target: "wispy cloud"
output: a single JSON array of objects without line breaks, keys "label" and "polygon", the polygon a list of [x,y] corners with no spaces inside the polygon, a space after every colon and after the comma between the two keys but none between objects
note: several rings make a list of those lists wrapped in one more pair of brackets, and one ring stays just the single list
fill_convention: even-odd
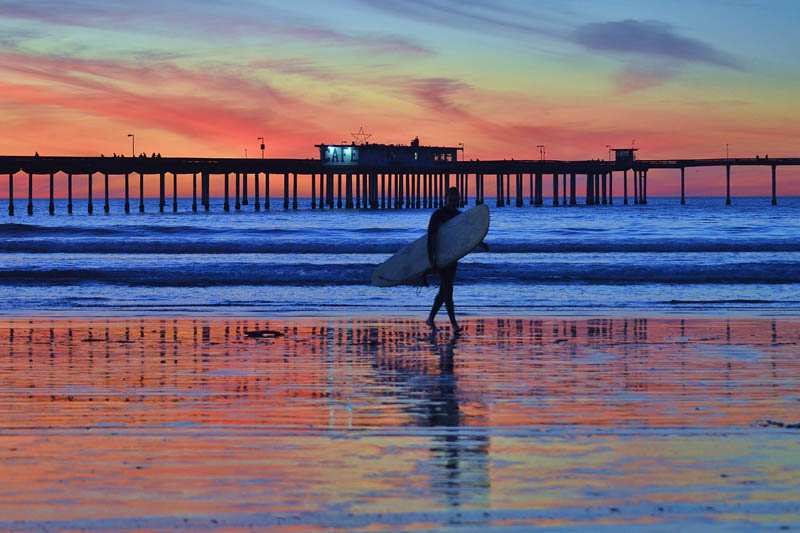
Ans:
[{"label": "wispy cloud", "polygon": [[734,69],[743,69],[741,63],[734,56],[698,39],[683,36],[676,33],[673,27],[663,22],[628,19],[619,21],[587,23],[577,28],[573,35],[574,41],[587,49],[626,55],[635,55],[648,56],[684,62],[702,63]]},{"label": "wispy cloud", "polygon": [[[195,70],[168,64],[144,64],[8,52],[0,54],[0,72],[13,75],[14,82],[5,83],[3,91],[4,98],[24,104],[44,105],[161,129],[182,135],[204,139],[222,139],[271,125],[286,131],[286,124],[302,124],[302,117],[312,106],[283,93],[263,81],[247,78],[233,70],[220,68]],[[288,115],[294,115],[291,120],[284,119]]]},{"label": "wispy cloud", "polygon": [[329,68],[321,66],[317,63],[309,59],[301,57],[294,57],[292,58],[264,58],[253,61],[249,64],[250,68],[261,70],[261,69],[284,75],[297,76],[320,82],[327,82],[335,80],[339,80],[350,77],[346,74]]},{"label": "wispy cloud", "polygon": [[400,87],[418,103],[427,109],[441,115],[467,117],[468,113],[457,100],[472,88],[469,85],[459,80],[445,77],[436,77],[432,78],[421,78],[406,80]]},{"label": "wispy cloud", "polygon": [[621,69],[615,76],[615,80],[617,91],[622,94],[625,94],[648,89],[659,86],[670,80],[678,76],[679,71],[677,66],[664,62],[660,62],[656,65],[632,62]]},{"label": "wispy cloud", "polygon": [[184,0],[173,0],[166,5],[158,0],[140,0],[134,4],[92,0],[39,0],[35,2],[28,0],[0,0],[0,17],[32,21],[57,26],[73,26],[103,29],[123,25],[122,29],[153,34],[184,35],[191,37],[201,35],[208,40],[275,37],[320,45],[363,49],[375,54],[409,55],[416,56],[433,54],[432,50],[409,38],[389,32],[365,32],[345,31],[328,26],[321,19],[274,8],[266,10],[261,6],[232,6],[222,3],[201,3]]},{"label": "wispy cloud", "polygon": [[365,4],[375,9],[406,18],[410,18],[420,22],[430,23],[473,32],[477,30],[488,30],[494,32],[509,32],[560,37],[558,31],[547,22],[554,22],[541,5],[531,6],[510,3],[505,1],[485,2],[470,0],[360,0]]}]

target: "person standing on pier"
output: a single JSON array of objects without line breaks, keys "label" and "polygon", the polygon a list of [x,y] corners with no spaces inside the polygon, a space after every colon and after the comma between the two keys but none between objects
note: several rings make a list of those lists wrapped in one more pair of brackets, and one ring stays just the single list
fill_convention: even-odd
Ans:
[{"label": "person standing on pier", "polygon": [[440,281],[440,286],[426,323],[430,328],[435,328],[435,318],[444,302],[455,335],[462,330],[457,322],[454,309],[453,294],[454,284],[457,268],[457,261],[447,265],[437,265],[436,258],[438,231],[442,224],[461,213],[458,209],[459,201],[459,192],[456,187],[452,187],[447,190],[446,204],[435,211],[431,216],[428,227],[427,236],[427,251],[433,273],[438,274]]}]

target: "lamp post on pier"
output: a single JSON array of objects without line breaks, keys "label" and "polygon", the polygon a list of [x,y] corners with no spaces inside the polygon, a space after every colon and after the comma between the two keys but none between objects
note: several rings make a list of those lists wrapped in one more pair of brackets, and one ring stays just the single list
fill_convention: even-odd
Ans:
[{"label": "lamp post on pier", "polygon": [[545,149],[545,145],[537,145],[538,151],[539,149],[540,161],[544,161],[545,159],[546,152]]},{"label": "lamp post on pier", "polygon": [[134,157],[135,157],[135,135],[133,134],[128,134],[127,137],[131,138],[132,146],[132,152],[131,156]]},{"label": "lamp post on pier", "polygon": [[264,159],[265,155],[265,143],[264,138],[263,136],[256,139],[260,141],[261,158]]}]

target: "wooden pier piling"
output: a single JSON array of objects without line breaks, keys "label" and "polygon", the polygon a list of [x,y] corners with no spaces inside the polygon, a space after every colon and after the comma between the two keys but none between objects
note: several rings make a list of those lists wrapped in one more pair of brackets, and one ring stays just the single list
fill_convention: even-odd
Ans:
[{"label": "wooden pier piling", "polygon": [[317,208],[317,174],[311,174],[311,209],[313,210]]},{"label": "wooden pier piling", "polygon": [[570,173],[570,206],[577,206],[577,193],[576,189],[577,183],[576,173]]},{"label": "wooden pier piling", "polygon": [[543,180],[543,173],[536,173],[536,194],[535,205],[540,206],[544,205]]},{"label": "wooden pier piling", "polygon": [[87,211],[89,215],[93,215],[93,173],[89,171],[88,178],[88,182],[87,205]]},{"label": "wooden pier piling", "polygon": [[502,193],[502,174],[496,174],[496,207],[502,207],[503,203],[504,197]]},{"label": "wooden pier piling", "polygon": [[67,185],[68,195],[67,212],[69,215],[73,214],[73,177],[72,173],[67,173]]},{"label": "wooden pier piling", "polygon": [[201,179],[201,193],[203,206],[205,212],[210,212],[210,177],[208,172],[203,172]]},{"label": "wooden pier piling", "polygon": [[529,206],[535,206],[535,200],[536,196],[534,180],[534,174],[529,172]]},{"label": "wooden pier piling", "polygon": [[623,172],[623,204],[628,206],[628,172],[626,168]]},{"label": "wooden pier piling", "polygon": [[607,194],[607,175],[604,171],[600,177],[601,181],[601,205],[607,205],[608,201]]},{"label": "wooden pier piling", "polygon": [[28,175],[28,194],[27,213],[29,216],[33,215],[33,174],[29,172]]},{"label": "wooden pier piling", "polygon": [[602,180],[601,173],[594,173],[594,191],[595,195],[594,200],[594,205],[598,206],[602,204]]},{"label": "wooden pier piling", "polygon": [[224,192],[223,209],[226,213],[230,211],[229,190],[229,182],[230,180],[228,172],[224,172]]},{"label": "wooden pier piling", "polygon": [[235,201],[234,206],[236,211],[239,211],[241,208],[241,191],[240,189],[241,185],[240,183],[242,174],[237,172],[235,175]]},{"label": "wooden pier piling", "polygon": [[731,167],[730,165],[726,165],[726,198],[725,205],[730,207],[731,203],[731,189],[730,185]]},{"label": "wooden pier piling", "polygon": [[608,177],[608,205],[613,205],[613,171],[610,171],[607,173]]},{"label": "wooden pier piling", "polygon": [[269,211],[271,207],[270,202],[271,202],[270,183],[270,174],[268,170],[265,173],[265,177],[264,200],[264,210]]},{"label": "wooden pier piling", "polygon": [[685,190],[685,168],[681,166],[680,171],[680,191],[681,205],[686,205]]},{"label": "wooden pier piling", "polygon": [[634,182],[634,205],[639,205],[639,192],[640,174],[640,170],[634,168],[633,184]]},{"label": "wooden pier piling", "polygon": [[567,181],[567,175],[568,174],[564,173],[561,175],[562,179],[562,206],[566,206],[568,205],[567,198],[568,194]]},{"label": "wooden pier piling", "polygon": [[586,206],[594,204],[593,203],[594,196],[592,188],[593,182],[593,177],[589,172],[586,176],[586,183],[585,202]]},{"label": "wooden pier piling", "polygon": [[109,177],[108,173],[104,173],[104,213],[107,214],[110,212],[109,195]]},{"label": "wooden pier piling", "polygon": [[8,178],[8,216],[14,216],[14,173],[9,173]]},{"label": "wooden pier piling", "polygon": [[[298,207],[298,178],[297,173],[293,173],[293,190],[292,209],[297,211]],[[340,199],[341,197],[341,189],[340,191]]]},{"label": "wooden pier piling", "polygon": [[145,212],[144,197],[144,172],[140,170],[139,175],[139,213],[142,214]]},{"label": "wooden pier piling", "polygon": [[[254,175],[254,211],[260,212],[261,208],[260,199],[260,172],[256,172]],[[313,180],[313,174],[312,177],[312,182]]]},{"label": "wooden pier piling", "polygon": [[172,175],[173,179],[173,196],[172,209],[173,213],[177,213],[178,209],[178,205],[177,200],[178,196],[177,173],[173,171]]},{"label": "wooden pier piling", "polygon": [[49,207],[48,211],[51,216],[55,214],[54,195],[54,174],[51,172],[49,175]]},{"label": "wooden pier piling", "polygon": [[644,170],[639,170],[637,174],[638,187],[638,191],[637,202],[639,205],[643,205],[643,199],[644,191],[643,193],[644,183]]},{"label": "wooden pier piling", "polygon": [[164,212],[165,204],[165,173],[161,172],[159,175],[159,212],[162,213]]},{"label": "wooden pier piling", "polygon": [[559,173],[553,173],[553,177],[552,181],[553,185],[553,189],[552,191],[553,195],[552,206],[559,206]]},{"label": "wooden pier piling", "polygon": [[248,178],[249,174],[246,172],[242,174],[242,200],[241,205],[245,206],[249,205],[248,195]]},{"label": "wooden pier piling", "polygon": [[772,191],[771,205],[777,206],[777,186],[776,175],[777,169],[776,165],[771,165],[771,193]]},{"label": "wooden pier piling", "polygon": [[198,173],[194,172],[192,174],[192,211],[197,212],[197,174]]},{"label": "wooden pier piling", "polygon": [[642,171],[642,185],[640,189],[642,195],[642,199],[641,203],[645,205],[648,203],[647,188],[647,175],[648,171],[646,169]]},{"label": "wooden pier piling", "polygon": [[289,210],[289,173],[284,173],[284,178],[283,201],[283,206],[284,210]]}]

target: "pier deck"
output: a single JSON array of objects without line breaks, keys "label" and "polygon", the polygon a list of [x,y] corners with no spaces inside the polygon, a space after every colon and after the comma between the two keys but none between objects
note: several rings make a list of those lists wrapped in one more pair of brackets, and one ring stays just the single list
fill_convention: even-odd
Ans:
[{"label": "pier deck", "polygon": [[[49,211],[54,215],[55,175],[66,175],[68,212],[73,213],[73,176],[80,176],[88,181],[87,212],[93,214],[94,177],[102,177],[103,210],[109,212],[109,179],[124,179],[125,213],[131,212],[131,186],[137,187],[138,211],[144,212],[144,182],[152,176],[159,178],[159,212],[167,210],[167,178],[171,176],[172,211],[177,211],[178,175],[192,175],[192,210],[210,210],[211,179],[223,183],[225,212],[251,205],[256,210],[269,209],[270,176],[283,180],[283,209],[298,209],[298,182],[304,180],[310,183],[312,209],[374,209],[435,208],[443,204],[447,187],[456,186],[461,192],[463,205],[485,203],[485,177],[494,176],[494,199],[498,207],[508,206],[578,205],[578,178],[584,179],[584,204],[592,206],[614,205],[614,176],[621,174],[623,190],[622,203],[647,204],[647,172],[652,169],[674,169],[680,171],[681,204],[686,203],[685,168],[720,167],[725,169],[727,206],[731,204],[731,168],[745,166],[758,166],[771,168],[771,196],[773,205],[777,205],[777,168],[784,166],[800,166],[800,158],[760,158],[679,159],[619,161],[587,160],[526,160],[448,161],[422,167],[399,165],[370,166],[329,164],[317,159],[262,159],[169,157],[163,158],[121,157],[0,156],[0,174],[6,174],[8,181],[8,214],[14,216],[14,177],[20,173],[27,177],[27,213],[33,213],[33,182],[36,177],[49,179],[50,202]],[[545,201],[543,187],[545,176],[552,176],[552,200]],[[524,194],[526,177],[529,184],[527,202]],[[252,176],[252,193],[247,189]],[[631,172],[632,190],[628,186]]]}]

